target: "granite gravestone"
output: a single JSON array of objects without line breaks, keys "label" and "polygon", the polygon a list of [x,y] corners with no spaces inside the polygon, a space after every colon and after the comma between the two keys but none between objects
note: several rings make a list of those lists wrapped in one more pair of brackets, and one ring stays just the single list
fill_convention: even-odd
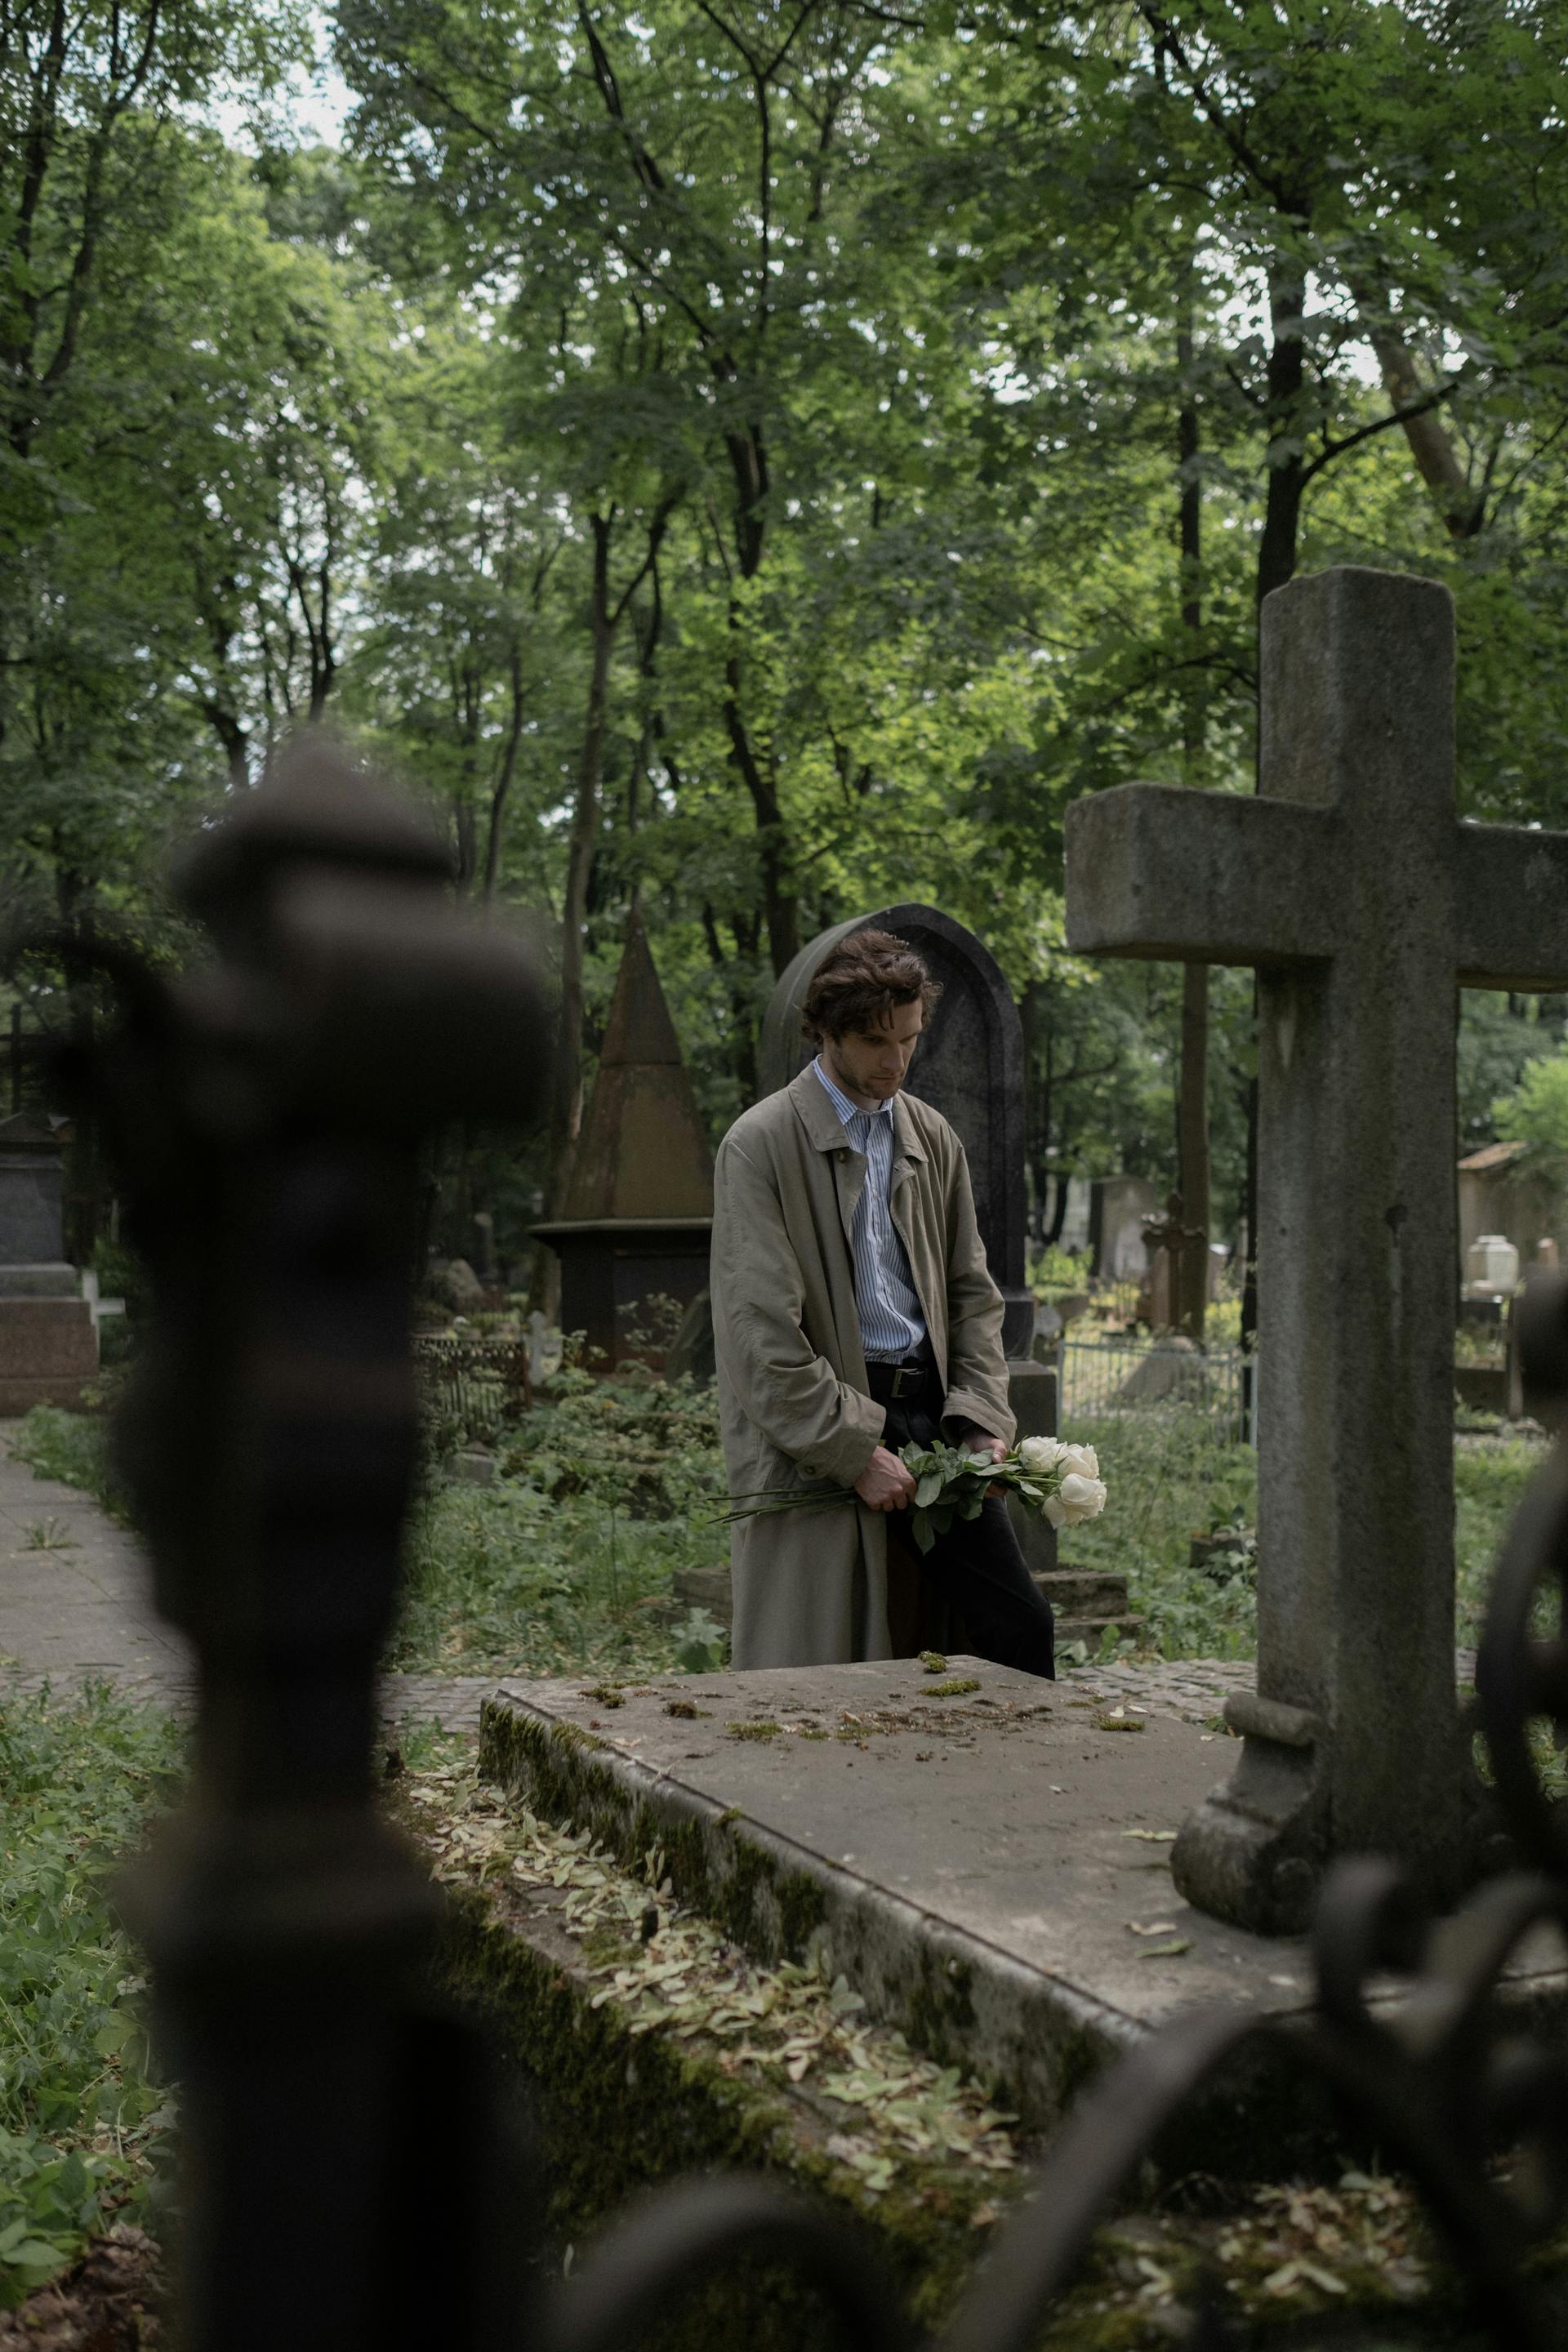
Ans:
[{"label": "granite gravestone", "polygon": [[1173,1854],[1177,1886],[1198,1906],[1264,1934],[1299,1929],[1331,1859],[1361,1851],[1394,1855],[1428,1895],[1441,1900],[1475,1867],[1469,1765],[1456,1698],[1453,1457],[1455,1025],[1457,985],[1542,991],[1568,982],[1568,835],[1470,825],[1455,814],[1453,604],[1440,584],[1349,567],[1299,580],[1271,593],[1261,610],[1260,784],[1256,797],[1134,784],[1085,797],[1067,815],[1068,937],[1075,951],[1253,965],[1259,971],[1258,1650],[1257,1687],[1226,1706],[1245,1744],[1234,1775],[1185,1823]]},{"label": "granite gravestone", "polygon": [[47,1118],[28,1111],[0,1120],[0,1267],[56,1267],[69,1275],[63,1255],[63,1155],[57,1128]]},{"label": "granite gravestone", "polygon": [[1007,1303],[1004,1343],[1011,1359],[1026,1356],[1033,1333],[1034,1301],[1025,1287],[1025,1194],[1022,1029],[1016,1008],[999,966],[974,934],[936,909],[918,904],[900,904],[854,918],[822,932],[797,954],[777,982],[763,1022],[759,1088],[764,1096],[788,1084],[816,1052],[801,1034],[801,1009],[811,977],[830,950],[856,930],[877,928],[897,935],[921,954],[943,991],[910,1067],[906,1090],[942,1111],[963,1142],[972,1175],[977,1219],[991,1270]]},{"label": "granite gravestone", "polygon": [[603,1370],[634,1359],[658,1370],[665,1359],[658,1340],[637,1336],[646,1301],[658,1297],[687,1309],[706,1285],[712,1213],[712,1162],[698,1108],[638,912],[634,911],[607,1021],[598,1071],[584,1119],[563,1216],[532,1229],[562,1259],[563,1329],[584,1331]]},{"label": "granite gravestone", "polygon": [[0,1121],[0,1414],[19,1414],[42,1402],[75,1408],[80,1402],[83,1383],[97,1375],[99,1358],[96,1327],[79,1276],[64,1257],[62,1132],[48,1118],[26,1111]]}]

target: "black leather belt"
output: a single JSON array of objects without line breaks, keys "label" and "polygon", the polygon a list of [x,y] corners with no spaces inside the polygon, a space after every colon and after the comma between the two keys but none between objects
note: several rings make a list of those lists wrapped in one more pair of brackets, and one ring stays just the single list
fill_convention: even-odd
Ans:
[{"label": "black leather belt", "polygon": [[899,1400],[919,1393],[934,1381],[936,1372],[934,1352],[928,1348],[926,1351],[893,1363],[877,1360],[868,1361],[867,1368],[870,1392],[879,1402]]}]

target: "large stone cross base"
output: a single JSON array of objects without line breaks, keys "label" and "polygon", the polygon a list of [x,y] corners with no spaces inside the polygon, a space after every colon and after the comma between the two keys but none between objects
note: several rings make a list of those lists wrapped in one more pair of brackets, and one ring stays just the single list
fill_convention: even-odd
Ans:
[{"label": "large stone cross base", "polygon": [[[1302,1710],[1246,1690],[1226,1697],[1225,1723],[1244,1740],[1234,1771],[1184,1822],[1171,1855],[1173,1884],[1185,1900],[1209,1914],[1264,1937],[1299,1936],[1310,1927],[1326,1871],[1346,1851],[1374,1849],[1373,1838],[1346,1838],[1335,1816],[1331,1749],[1315,1718]],[[1410,1877],[1431,1906],[1446,1908],[1484,1875],[1506,1864],[1510,1854],[1468,1752],[1468,1741],[1456,1710],[1450,1769],[1432,1776],[1433,1811],[1445,1833],[1400,1856]]]}]

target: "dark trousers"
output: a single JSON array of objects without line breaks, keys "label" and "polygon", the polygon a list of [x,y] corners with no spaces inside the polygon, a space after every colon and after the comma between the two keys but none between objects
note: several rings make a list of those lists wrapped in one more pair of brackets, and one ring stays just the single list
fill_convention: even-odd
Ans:
[{"label": "dark trousers", "polygon": [[[955,1519],[947,1534],[938,1536],[929,1555],[918,1553],[904,1513],[888,1513],[890,1586],[897,1575],[895,1547],[901,1548],[918,1567],[921,1582],[963,1622],[960,1634],[940,1646],[967,1647],[974,1655],[1054,1680],[1054,1621],[1051,1607],[1030,1576],[1003,1498],[988,1496],[976,1520]],[[942,1441],[942,1394],[934,1371],[911,1393],[907,1370],[900,1382],[906,1393],[893,1396],[892,1367],[868,1366],[869,1392],[887,1408],[882,1444],[896,1454],[908,1442],[925,1447]]]}]

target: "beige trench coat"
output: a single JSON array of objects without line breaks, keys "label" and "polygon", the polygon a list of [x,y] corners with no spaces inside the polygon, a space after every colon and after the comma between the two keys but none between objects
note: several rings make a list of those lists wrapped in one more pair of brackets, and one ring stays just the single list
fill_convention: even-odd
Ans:
[{"label": "beige trench coat", "polygon": [[[822,1084],[809,1066],[791,1085],[746,1111],[721,1144],[715,1171],[711,1293],[722,1441],[731,1496],[835,1483],[852,1487],[881,1438],[885,1409],[869,1397],[855,1298],[850,1234],[867,1160],[852,1149]],[[749,1519],[731,1529],[734,1664],[743,1668],[838,1663],[889,1656],[885,1517],[858,1503]],[[890,1213],[906,1247],[952,1418],[968,1420],[1011,1443],[1014,1433],[1002,1344],[1003,1300],[985,1264],[963,1149],[946,1119],[926,1104],[901,1093],[896,1098]]]}]

